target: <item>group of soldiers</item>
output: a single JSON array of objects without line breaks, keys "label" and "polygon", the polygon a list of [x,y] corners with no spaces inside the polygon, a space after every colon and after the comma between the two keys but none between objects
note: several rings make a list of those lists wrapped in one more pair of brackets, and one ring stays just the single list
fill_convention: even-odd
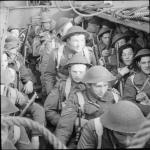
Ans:
[{"label": "group of soldiers", "polygon": [[[40,83],[40,87],[41,97],[30,105],[23,116],[31,119],[39,123],[47,128],[64,144],[69,148],[81,149],[112,148],[127,148],[130,141],[140,128],[141,124],[148,119],[147,117],[150,113],[150,46],[148,42],[148,34],[128,28],[122,25],[116,24],[103,19],[93,17],[87,20],[79,16],[73,19],[62,17],[56,22],[44,11],[40,16],[32,17],[31,27],[25,41],[26,52],[22,52],[22,44],[19,38],[19,30],[15,28],[9,28],[5,41],[4,49],[1,55],[1,116],[19,116],[28,104],[29,104],[36,89],[36,85]],[[23,127],[14,125],[9,127],[1,126],[2,136],[2,149],[35,149],[52,147],[52,145],[48,144],[40,133]],[[150,147],[150,143],[148,141],[144,147]],[[28,64],[32,62],[33,66],[28,67]]]}]

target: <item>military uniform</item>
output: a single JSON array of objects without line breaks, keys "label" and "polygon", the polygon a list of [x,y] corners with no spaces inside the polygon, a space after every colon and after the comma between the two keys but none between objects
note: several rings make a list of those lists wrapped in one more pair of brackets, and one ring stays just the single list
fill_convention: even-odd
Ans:
[{"label": "military uniform", "polygon": [[[68,100],[70,94],[76,90],[81,90],[85,88],[85,86],[84,84],[79,82],[80,83],[75,82],[71,77],[71,75],[65,80],[61,80],[58,85],[58,86],[54,88],[48,96],[46,100],[44,105],[46,114],[47,121],[55,127],[56,127],[57,124],[60,118],[60,115],[62,110],[65,105],[67,100]],[[69,67],[76,64],[82,64],[88,67],[89,66],[91,66],[86,59],[86,58],[79,54],[75,54],[68,62],[65,66],[65,68],[69,70]]]},{"label": "military uniform", "polygon": [[[107,113],[106,113],[100,117],[95,119],[93,119],[87,122],[83,128],[81,136],[77,146],[78,149],[103,149],[108,148],[112,149],[121,148],[127,148],[127,143],[126,145],[120,142],[119,139],[116,138],[114,133],[115,131],[123,133],[133,133],[135,134],[139,129],[141,124],[146,120],[138,107],[132,103],[127,101],[121,101],[116,104],[110,107]],[[145,147],[149,148],[149,143],[147,143],[147,144]],[[128,112],[126,111],[128,108]],[[134,119],[134,123],[133,121]]]},{"label": "military uniform", "polygon": [[[81,94],[79,97],[78,93],[79,91],[77,91],[73,93],[70,95],[65,107],[64,107],[62,111],[60,120],[59,121],[55,132],[57,137],[66,145],[73,132],[74,127],[78,114],[79,107],[82,107],[82,111],[84,117],[83,124],[88,120],[95,118],[101,115],[107,110],[108,106],[113,104],[116,102],[115,99],[115,98],[111,90],[107,90],[102,98],[99,97],[93,94],[89,89],[84,89],[86,90],[81,91],[82,97],[84,102],[82,102],[83,106],[81,106],[80,102],[81,102]],[[105,72],[105,68],[100,66],[96,66],[89,69],[83,80],[83,84],[84,82],[85,84],[88,79],[91,82],[89,83],[101,82],[99,81],[101,78],[102,82],[105,77],[105,79],[104,81],[112,80],[115,78],[107,71]],[[103,70],[105,75],[101,75],[97,73],[100,72],[103,74],[102,71]],[[100,67],[99,71],[97,68],[98,67],[99,68]],[[93,75],[93,76],[91,75],[92,73]],[[107,76],[106,73],[106,72],[107,72]]]},{"label": "military uniform", "polygon": [[[124,94],[123,95],[124,99],[130,100],[131,101],[137,104],[141,110],[144,114],[146,117],[150,112],[150,105],[145,105],[141,104],[137,101],[136,100],[137,91],[135,87],[136,85],[139,89],[143,86],[143,85],[145,81],[148,76],[141,72],[140,73],[136,73],[133,80],[135,84],[135,86],[133,84],[130,77],[127,79],[124,90]],[[147,95],[150,100],[150,86],[148,83],[143,90]]]},{"label": "military uniform", "polygon": [[[12,148],[21,149],[31,149],[33,148],[31,143],[30,142],[24,127],[22,126],[15,126],[17,125],[5,127],[2,125],[2,139],[3,137],[2,144],[2,149],[4,149],[8,148],[8,147],[12,149]],[[17,107],[15,107],[7,97],[3,96],[1,96],[1,114],[2,116],[0,117],[5,117],[2,115],[8,115],[14,113],[16,113],[18,111]]]},{"label": "military uniform", "polygon": [[[140,71],[136,71],[135,74],[131,75],[127,80],[125,85],[123,97],[125,97],[123,98],[129,100],[137,104],[141,110],[144,114],[146,117],[150,112],[150,83],[149,78],[150,78],[148,74],[146,74],[143,72],[139,70]],[[143,56],[150,56],[150,52],[149,49],[143,49],[139,50],[134,59],[135,63],[137,60],[137,59]],[[140,96],[139,98],[137,97]],[[147,83],[146,81],[147,79]]]},{"label": "military uniform", "polygon": [[[76,53],[75,51],[70,49],[67,45],[65,45],[60,48],[56,49],[55,49],[50,53],[49,57],[49,61],[45,72],[44,75],[45,80],[46,84],[46,88],[47,94],[51,91],[55,84],[56,84],[57,80],[62,79],[66,79],[68,75],[68,72],[65,68],[64,70],[64,66],[69,59]],[[78,53],[80,53],[87,58],[88,61],[94,65],[96,64],[95,57],[92,49],[88,47],[84,47],[86,48],[82,51]],[[74,34],[79,32],[79,31],[84,34],[86,33],[87,34],[83,29],[77,26],[73,26],[73,27],[69,29],[67,34],[63,37],[62,38],[63,42],[64,41],[70,36],[74,33]],[[59,62],[57,61],[60,60]]]}]

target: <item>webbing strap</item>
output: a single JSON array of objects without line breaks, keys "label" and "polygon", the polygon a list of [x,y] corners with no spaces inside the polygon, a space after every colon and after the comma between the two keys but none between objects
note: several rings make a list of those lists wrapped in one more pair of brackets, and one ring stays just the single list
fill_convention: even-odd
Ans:
[{"label": "webbing strap", "polygon": [[103,127],[100,120],[100,117],[98,117],[94,119],[94,122],[96,133],[98,137],[98,142],[97,149],[101,149],[101,145],[103,132]]},{"label": "webbing strap", "polygon": [[71,78],[69,78],[71,77],[67,78],[66,82],[65,89],[66,100],[68,100],[68,98],[71,88]]},{"label": "webbing strap", "polygon": [[142,90],[143,92],[143,90],[147,84],[150,84],[149,82],[149,78],[146,79],[142,87],[141,88],[140,90],[134,83],[134,78],[135,74],[131,76],[130,77],[131,81],[134,86],[139,94]]},{"label": "webbing strap", "polygon": [[57,64],[56,68],[58,69],[59,67],[61,58],[63,54],[64,44],[63,44],[59,46],[57,56]]},{"label": "webbing strap", "polygon": [[88,63],[91,63],[89,50],[86,46],[83,50],[83,53],[84,55],[87,59]]},{"label": "webbing strap", "polygon": [[85,103],[84,98],[81,92],[77,92],[76,94],[77,94],[79,104],[81,108],[83,115],[84,113],[84,105]]}]

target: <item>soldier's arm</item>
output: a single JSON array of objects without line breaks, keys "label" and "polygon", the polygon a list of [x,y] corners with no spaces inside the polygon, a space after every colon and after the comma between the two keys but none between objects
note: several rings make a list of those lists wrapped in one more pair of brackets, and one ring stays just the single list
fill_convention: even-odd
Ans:
[{"label": "soldier's arm", "polygon": [[95,121],[91,120],[89,121],[84,125],[79,141],[77,147],[77,149],[96,149],[97,147],[97,145],[98,139],[95,131],[94,122]]},{"label": "soldier's arm", "polygon": [[56,69],[56,64],[55,57],[55,53],[56,52],[52,51],[49,56],[49,60],[47,65],[46,70],[44,73],[44,77],[46,85],[46,89],[48,95],[49,94],[56,82],[56,74],[57,76]]},{"label": "soldier's arm", "polygon": [[131,80],[130,79],[129,77],[126,82],[123,94],[123,99],[131,101],[138,105],[138,106],[146,117],[150,112],[150,106],[148,105],[143,105],[139,103],[136,102],[136,97],[137,93],[135,87],[133,85]]},{"label": "soldier's arm", "polygon": [[[27,113],[31,114],[33,120],[38,122],[39,123],[44,126],[45,124],[45,112],[43,107],[37,103],[34,103],[28,108]],[[40,133],[35,130],[33,130],[32,133],[33,136],[41,135],[42,134],[38,134]]]},{"label": "soldier's arm", "polygon": [[47,121],[51,123],[52,125],[56,126],[59,120],[60,116],[60,114],[58,112],[59,99],[60,97],[58,89],[57,88],[53,90],[52,91],[48,96],[46,99],[45,103],[44,104],[45,113]]},{"label": "soldier's arm", "polygon": [[20,70],[19,68],[20,72],[20,76],[21,80],[25,85],[28,81],[33,81],[31,73],[29,70],[30,69],[27,69],[25,65],[21,65]]},{"label": "soldier's arm", "polygon": [[63,108],[60,119],[58,123],[55,131],[55,135],[66,145],[70,138],[73,132],[73,130],[76,118],[77,118],[78,103],[77,96],[75,94],[71,94],[67,102],[65,107]]}]

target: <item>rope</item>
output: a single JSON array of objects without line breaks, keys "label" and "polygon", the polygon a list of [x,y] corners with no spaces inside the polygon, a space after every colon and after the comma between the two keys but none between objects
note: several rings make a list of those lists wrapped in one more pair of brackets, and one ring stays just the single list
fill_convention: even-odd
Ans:
[{"label": "rope", "polygon": [[140,129],[136,134],[131,141],[130,141],[128,149],[129,148],[143,148],[148,140],[150,139],[150,113],[147,118],[149,119],[143,123]]},{"label": "rope", "polygon": [[[101,12],[97,12],[89,14],[85,14],[81,13],[75,9],[70,0],[69,1],[70,6],[74,12],[80,16],[86,17],[90,17],[101,14],[102,13],[106,12],[111,8],[107,7],[107,9],[105,8],[106,9],[99,11]],[[106,2],[105,6],[103,3],[103,8],[108,5]],[[110,4],[109,5],[110,7]]]},{"label": "rope", "polygon": [[[149,16],[149,12],[150,13],[147,5],[145,5],[135,8],[136,7],[127,8],[122,8],[118,10],[117,9],[115,15],[121,18],[126,19],[142,19],[142,17]],[[143,20],[145,20],[144,18]]]},{"label": "rope", "polygon": [[2,117],[1,115],[1,124],[4,125],[14,125],[27,127],[31,129],[34,129],[43,134],[46,139],[48,139],[49,142],[52,143],[55,149],[67,149],[67,147],[59,141],[59,139],[54,136],[50,131],[43,126],[36,122],[26,118],[22,117]]}]

